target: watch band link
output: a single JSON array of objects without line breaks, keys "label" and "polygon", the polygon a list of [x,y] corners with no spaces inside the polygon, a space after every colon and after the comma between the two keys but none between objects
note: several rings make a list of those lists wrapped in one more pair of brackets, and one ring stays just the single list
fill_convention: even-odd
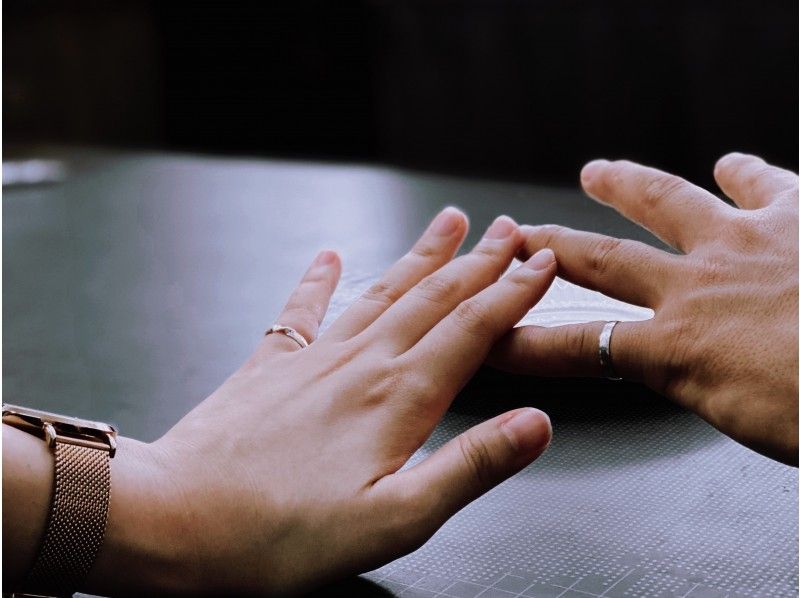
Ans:
[{"label": "watch band link", "polygon": [[55,459],[53,496],[45,532],[37,559],[27,578],[26,587],[59,595],[72,595],[84,580],[95,560],[103,541],[108,512],[110,489],[110,457],[107,451],[69,444],[56,440],[54,449]]}]

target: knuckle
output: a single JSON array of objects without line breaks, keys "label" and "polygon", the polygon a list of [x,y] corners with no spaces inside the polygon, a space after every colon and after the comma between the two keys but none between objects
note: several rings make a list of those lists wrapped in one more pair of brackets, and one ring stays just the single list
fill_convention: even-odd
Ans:
[{"label": "knuckle", "polygon": [[438,303],[442,303],[449,297],[457,296],[461,288],[461,283],[458,278],[447,276],[440,274],[436,274],[427,277],[420,282],[414,291],[414,294],[425,299]]},{"label": "knuckle", "polygon": [[396,302],[401,297],[402,293],[397,287],[390,283],[382,280],[377,282],[370,287],[362,296],[366,300],[384,305],[390,305]]},{"label": "knuckle", "polygon": [[476,299],[461,302],[454,311],[455,321],[459,327],[471,334],[480,337],[491,337],[493,332],[492,319],[488,309]]},{"label": "knuckle", "polygon": [[413,405],[415,409],[430,403],[429,399],[437,393],[436,385],[430,376],[412,360],[405,360],[401,357],[392,359],[388,364],[383,378],[389,381],[389,386],[394,394],[398,396],[403,403]]},{"label": "knuckle", "polygon": [[632,170],[636,168],[636,165],[629,161],[625,160],[617,160],[609,164],[606,168],[601,171],[598,183],[606,189],[606,191],[610,192],[619,187],[629,177]]},{"label": "knuckle", "polygon": [[680,195],[686,188],[686,181],[678,177],[670,175],[659,175],[649,180],[645,185],[642,197],[643,208],[650,210],[654,210],[665,201],[668,201]]},{"label": "knuckle", "polygon": [[411,382],[404,371],[396,367],[391,359],[387,359],[369,372],[364,374],[364,378],[370,382],[367,389],[363,393],[359,403],[366,405],[383,405],[394,397],[405,394],[404,392],[397,392],[401,389],[407,393],[411,390],[410,386]]},{"label": "knuckle", "polygon": [[503,245],[498,243],[487,243],[481,242],[475,246],[467,257],[470,257],[484,261],[496,262],[500,260],[503,252]]},{"label": "knuckle", "polygon": [[327,283],[330,280],[331,276],[330,270],[314,268],[305,275],[298,288],[304,289],[309,288],[313,288],[319,285]]},{"label": "knuckle", "polygon": [[751,250],[757,248],[770,238],[774,232],[773,227],[763,219],[763,213],[755,211],[740,211],[728,224],[728,232],[727,236],[734,246],[746,250]]},{"label": "knuckle", "polygon": [[[321,379],[322,377],[329,376],[346,368],[352,368],[355,370],[361,367],[359,359],[364,353],[364,344],[355,339],[350,340],[336,344],[329,352],[324,360],[320,360],[315,366],[316,375]],[[366,371],[359,369],[359,373]]]},{"label": "knuckle", "polygon": [[533,288],[534,281],[539,277],[539,272],[528,267],[519,267],[511,271],[508,275],[501,279],[499,284],[507,285],[514,293],[522,292],[529,294]]},{"label": "knuckle", "polygon": [[713,287],[725,279],[728,266],[725,259],[721,256],[715,255],[710,255],[701,260],[695,272],[697,285],[701,288]]},{"label": "knuckle", "polygon": [[614,262],[621,250],[623,242],[619,239],[608,237],[604,237],[592,245],[588,254],[588,262],[590,269],[601,275],[606,274],[612,267]]},{"label": "knuckle", "polygon": [[438,257],[441,253],[440,247],[424,241],[420,241],[413,246],[409,253],[410,256],[424,260],[427,260]]},{"label": "knuckle", "polygon": [[457,437],[458,446],[463,458],[469,476],[477,487],[481,488],[490,486],[492,480],[493,462],[491,451],[485,442],[474,434],[468,432]]},{"label": "knuckle", "polygon": [[770,183],[776,178],[776,169],[773,167],[765,163],[759,163],[753,165],[743,173],[746,178],[745,184],[747,192],[754,194],[756,193],[757,189],[766,183]]}]

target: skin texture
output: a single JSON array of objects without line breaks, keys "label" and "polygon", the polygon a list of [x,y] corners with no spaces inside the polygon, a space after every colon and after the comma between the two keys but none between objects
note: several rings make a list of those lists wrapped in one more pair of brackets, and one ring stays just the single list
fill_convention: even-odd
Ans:
[{"label": "skin texture", "polygon": [[[524,242],[517,225],[507,217],[498,218],[472,252],[452,260],[467,231],[467,219],[457,209],[444,209],[413,248],[317,340],[317,331],[340,275],[341,263],[332,251],[319,254],[276,321],[296,329],[313,343],[304,350],[283,334],[269,334],[243,366],[159,440],[149,445],[123,438],[112,466],[112,494],[106,540],[85,589],[91,593],[292,594],[381,564],[421,546],[454,512],[537,459],[551,440],[548,416],[532,408],[520,408],[479,424],[406,471],[399,470],[428,437],[459,390],[483,362],[492,346],[540,299],[554,278],[556,265],[552,251],[544,250],[498,281]],[[24,544],[17,569],[5,572],[18,580],[36,550]],[[27,525],[39,530],[45,513],[25,507]]]},{"label": "skin texture", "polygon": [[[758,157],[734,153],[719,159],[714,171],[715,180],[736,207],[678,177],[630,162],[598,160],[585,165],[580,177],[588,195],[641,225],[681,253],[672,254],[635,242],[554,226],[522,227],[526,241],[522,257],[547,247],[557,254],[559,275],[575,283],[654,310],[655,318],[647,322],[622,322],[615,327],[610,345],[615,369],[623,378],[642,382],[704,418],[722,432],[758,452],[788,464],[798,463],[798,177],[794,173],[769,165]],[[547,376],[600,376],[598,338],[603,322],[550,328],[518,327],[499,342],[488,359],[494,366],[513,372]]]}]

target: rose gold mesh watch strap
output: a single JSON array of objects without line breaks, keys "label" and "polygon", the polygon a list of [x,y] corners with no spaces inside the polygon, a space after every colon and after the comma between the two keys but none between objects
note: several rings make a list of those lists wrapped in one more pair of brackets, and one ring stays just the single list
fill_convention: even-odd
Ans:
[{"label": "rose gold mesh watch strap", "polygon": [[34,589],[59,595],[70,595],[77,590],[92,566],[103,541],[108,511],[110,491],[110,457],[107,451],[64,443],[56,440],[55,447],[54,492],[45,533],[38,556],[25,585],[27,590]]}]

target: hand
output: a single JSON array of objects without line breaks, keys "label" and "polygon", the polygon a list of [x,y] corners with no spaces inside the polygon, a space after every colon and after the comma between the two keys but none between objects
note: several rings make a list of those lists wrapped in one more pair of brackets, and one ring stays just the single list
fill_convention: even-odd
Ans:
[{"label": "hand", "polygon": [[[524,256],[549,246],[556,253],[559,275],[570,281],[631,303],[655,309],[655,318],[645,322],[622,322],[614,328],[611,344],[613,365],[622,378],[640,381],[695,412],[723,432],[751,448],[786,463],[798,463],[798,176],[753,156],[730,154],[718,161],[714,174],[723,192],[735,202],[738,209],[678,177],[625,161],[589,163],[580,174],[585,191],[599,202],[610,205],[682,253],[677,256],[640,243],[554,226],[522,227],[526,238]],[[493,365],[514,372],[561,376],[601,376],[597,342],[603,322],[552,328],[525,327],[516,329],[497,344],[489,359]]]},{"label": "hand", "polygon": [[[313,343],[304,349],[283,334],[269,334],[242,368],[154,444],[136,446],[140,477],[121,472],[118,479],[145,490],[111,500],[116,522],[90,582],[91,589],[104,591],[109,583],[123,584],[127,591],[296,593],[340,576],[368,570],[417,548],[460,508],[532,462],[548,445],[551,433],[548,417],[533,408],[517,409],[475,426],[414,467],[399,471],[430,434],[456,394],[484,360],[492,345],[515,325],[546,291],[557,270],[552,251],[543,250],[502,280],[498,280],[523,244],[518,226],[507,217],[499,217],[471,253],[450,261],[466,235],[467,223],[462,213],[450,208],[441,213],[411,251],[318,339],[315,335],[341,271],[336,254],[323,251],[309,270],[276,322],[293,327]],[[133,529],[124,529],[124,513],[132,513]]]}]

